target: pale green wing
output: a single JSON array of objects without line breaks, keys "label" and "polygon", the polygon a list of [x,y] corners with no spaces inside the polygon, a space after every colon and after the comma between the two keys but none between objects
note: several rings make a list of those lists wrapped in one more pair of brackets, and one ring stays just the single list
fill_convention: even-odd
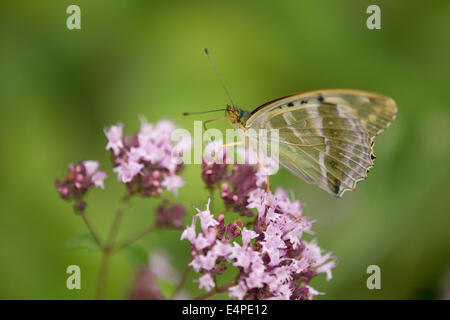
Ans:
[{"label": "pale green wing", "polygon": [[387,128],[396,115],[397,109],[394,101],[390,98],[368,92],[353,90],[340,90],[336,89],[310,92],[289,96],[272,101],[256,109],[246,123],[245,128],[261,129],[279,129],[279,156],[280,164],[309,183],[313,183],[335,196],[339,197],[347,190],[353,190],[357,182],[366,178],[369,168],[373,166],[373,161],[375,157],[372,152],[373,138],[382,131]]}]

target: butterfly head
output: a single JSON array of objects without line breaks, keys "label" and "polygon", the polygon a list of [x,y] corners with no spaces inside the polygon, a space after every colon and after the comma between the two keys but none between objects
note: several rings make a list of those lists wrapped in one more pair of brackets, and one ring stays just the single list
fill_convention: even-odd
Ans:
[{"label": "butterfly head", "polygon": [[226,110],[226,116],[227,118],[234,127],[237,128],[243,127],[250,116],[250,113],[247,112],[241,109],[240,107],[227,105]]}]

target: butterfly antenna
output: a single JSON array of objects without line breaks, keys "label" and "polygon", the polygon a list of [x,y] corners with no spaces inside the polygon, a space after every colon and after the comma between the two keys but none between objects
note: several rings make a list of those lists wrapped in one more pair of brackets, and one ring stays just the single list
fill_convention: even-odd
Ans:
[{"label": "butterfly antenna", "polygon": [[185,116],[201,114],[215,112],[223,111],[227,110],[225,109],[221,108],[223,109],[210,110],[206,111],[194,112],[183,112],[182,115]]},{"label": "butterfly antenna", "polygon": [[234,103],[229,92],[226,87],[215,65],[214,61],[207,48],[204,49],[204,50],[209,59],[214,70],[217,76],[231,103],[234,107]]}]

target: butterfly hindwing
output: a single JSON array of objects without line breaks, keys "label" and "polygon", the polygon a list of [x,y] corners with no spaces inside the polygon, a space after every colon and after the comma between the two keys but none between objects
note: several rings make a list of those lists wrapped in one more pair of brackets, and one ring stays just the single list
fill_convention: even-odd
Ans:
[{"label": "butterfly hindwing", "polygon": [[373,138],[387,127],[395,117],[397,109],[393,99],[371,93],[353,90],[326,90],[294,95],[276,100],[264,105],[253,112],[246,124],[247,128],[279,129],[279,147],[280,163],[290,171],[310,183],[314,183],[331,194],[339,197],[347,190],[351,190],[355,188],[357,182],[365,178],[369,168],[373,166],[373,160],[374,156],[372,152]]}]

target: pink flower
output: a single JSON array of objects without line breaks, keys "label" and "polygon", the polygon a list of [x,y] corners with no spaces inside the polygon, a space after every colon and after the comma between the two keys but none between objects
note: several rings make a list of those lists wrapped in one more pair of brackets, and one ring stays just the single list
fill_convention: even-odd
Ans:
[{"label": "pink flower", "polygon": [[248,230],[244,227],[242,231],[242,241],[243,247],[248,247],[249,244],[251,240],[259,236],[258,235],[256,232],[255,232],[251,230]]},{"label": "pink flower", "polygon": [[86,174],[88,176],[90,176],[92,183],[97,187],[101,187],[99,188],[104,189],[104,180],[107,176],[106,172],[101,171],[97,171],[99,165],[98,161],[95,161],[90,160],[86,161],[83,161],[83,165],[85,166]]},{"label": "pink flower", "polygon": [[217,256],[211,251],[207,251],[209,252],[205,255],[200,255],[195,258],[199,257],[201,268],[205,270],[211,270],[215,267],[216,263]]},{"label": "pink flower", "polygon": [[222,147],[224,145],[222,140],[219,140],[208,143],[205,148],[203,160],[206,164],[210,164],[214,162],[217,164],[224,164],[228,162],[226,158],[226,149]]},{"label": "pink flower", "polygon": [[283,233],[283,230],[279,228],[283,226],[272,221],[272,223],[267,226],[266,231],[262,232],[264,233],[264,241],[261,241],[262,245],[263,245],[263,249],[271,249],[269,248],[277,249],[281,249],[286,248],[286,244],[285,243],[281,237]]},{"label": "pink flower", "polygon": [[203,231],[205,231],[210,227],[212,227],[218,225],[219,223],[210,212],[209,208],[211,200],[212,199],[208,199],[208,202],[205,211],[200,211],[200,210],[196,208],[198,212],[197,217],[199,217],[201,223],[201,227]]},{"label": "pink flower", "polygon": [[209,273],[207,273],[198,279],[199,283],[199,287],[200,289],[204,289],[208,292],[213,288],[216,286],[212,277]]},{"label": "pink flower", "polygon": [[199,272],[201,270],[202,266],[200,259],[200,256],[195,256],[191,262],[188,265],[192,267],[195,272]]},{"label": "pink flower", "polygon": [[192,243],[193,243],[196,237],[195,223],[193,220],[193,223],[184,230],[181,236],[180,240],[187,239]]},{"label": "pink flower", "polygon": [[[217,233],[215,229],[211,228],[219,224],[218,220],[214,219],[214,216],[210,213],[209,208],[210,201],[209,200],[205,211],[201,211],[196,208],[198,213],[193,217],[192,225],[187,227],[182,234],[181,240],[185,239],[189,240],[196,250],[202,250],[212,245],[216,241],[217,237]],[[195,228],[195,224],[197,219],[199,219],[202,227],[202,231],[196,236]],[[217,248],[223,250],[225,248]]]},{"label": "pink flower", "polygon": [[269,265],[274,266],[278,265],[281,261],[281,257],[284,253],[280,250],[286,248],[286,246],[284,242],[280,238],[276,236],[272,236],[268,237],[266,235],[266,240],[261,242],[262,247],[262,251],[268,255],[270,259]]},{"label": "pink flower", "polygon": [[114,155],[118,155],[120,151],[123,147],[122,138],[123,124],[120,123],[116,125],[108,128],[110,129],[105,129],[105,134],[108,140],[108,143],[106,147],[106,150],[112,149],[114,154]]},{"label": "pink flower", "polygon": [[113,169],[113,171],[117,173],[118,177],[118,180],[122,181],[123,183],[127,183],[131,181],[144,167],[144,165],[140,163],[130,160],[128,161],[124,161],[118,166]]},{"label": "pink flower", "polygon": [[333,261],[331,261],[318,267],[316,270],[317,273],[325,273],[326,275],[326,280],[329,281],[332,279],[332,274],[331,269],[335,267],[336,267],[336,263],[333,259]]},{"label": "pink flower", "polygon": [[165,188],[169,191],[171,191],[175,194],[173,195],[177,195],[178,191],[178,188],[182,187],[184,185],[184,181],[183,180],[180,176],[174,175],[170,176],[166,176],[164,180],[162,181],[161,186]]},{"label": "pink flower", "polygon": [[331,253],[328,253],[323,256],[322,255],[322,250],[317,244],[314,240],[310,242],[304,242],[305,248],[303,254],[303,256],[311,260],[314,266],[318,266],[322,264],[331,257]]},{"label": "pink flower", "polygon": [[265,212],[268,205],[268,199],[267,192],[262,189],[258,188],[251,191],[249,192],[248,199],[248,204],[247,208],[251,209],[254,208],[258,211],[258,216],[262,216]]},{"label": "pink flower", "polygon": [[179,139],[175,144],[173,148],[173,154],[174,156],[178,156],[182,155],[190,149],[191,149],[192,145],[192,139],[190,136],[186,135],[182,135]]},{"label": "pink flower", "polygon": [[[216,187],[219,182],[225,181],[228,177],[228,163],[232,162],[227,157],[226,149],[227,148],[223,147],[222,141],[214,141],[207,144],[204,152],[205,154],[202,160],[202,178],[206,185],[207,189],[212,189]],[[226,197],[226,191],[221,197]]]},{"label": "pink flower", "polygon": [[159,289],[156,280],[156,278],[151,269],[148,267],[141,266],[137,271],[134,277],[132,286],[130,291],[127,297],[132,300],[160,300],[164,299],[164,298]]},{"label": "pink flower", "polygon": [[326,273],[326,277],[327,281],[331,280],[332,276],[331,269],[335,267],[336,263],[334,260],[328,261],[331,257],[331,252],[325,253],[327,254],[322,255],[322,250],[315,241],[308,243],[306,242],[304,243],[305,247],[303,256],[308,259],[312,260],[312,266],[316,268],[316,273]]},{"label": "pink flower", "polygon": [[139,146],[132,148],[134,153],[138,155],[142,160],[147,161],[155,165],[158,165],[166,169],[171,173],[174,173],[176,168],[181,162],[179,158],[179,154],[174,153],[171,138],[176,127],[170,120],[161,120],[155,125],[148,124],[145,119],[141,119],[141,127],[140,131],[137,135],[137,141]]},{"label": "pink flower", "polygon": [[155,224],[157,227],[161,227],[166,226],[174,228],[181,228],[183,225],[183,218],[185,214],[185,207],[181,205],[172,205],[165,199],[162,204],[157,207],[156,212],[156,219]]},{"label": "pink flower", "polygon": [[62,199],[70,201],[70,200],[74,200],[74,208],[76,212],[83,212],[86,206],[86,203],[83,198],[87,191],[93,186],[99,187],[104,189],[104,179],[108,176],[104,172],[98,170],[99,164],[97,161],[83,161],[76,165],[70,164],[68,169],[68,173],[62,180],[56,179],[55,184]]},{"label": "pink flower", "polygon": [[252,265],[251,271],[246,279],[246,283],[248,288],[250,289],[255,288],[262,288],[267,278],[266,269],[264,265],[262,263],[254,262]]},{"label": "pink flower", "polygon": [[107,176],[107,174],[106,173],[102,171],[98,171],[92,175],[92,181],[96,187],[101,187],[99,188],[104,189],[104,180]]},{"label": "pink flower", "polygon": [[224,243],[218,240],[216,240],[216,242],[213,248],[212,247],[212,251],[216,256],[220,257],[224,257],[230,254],[232,250],[232,248],[230,244],[228,243]]},{"label": "pink flower", "polygon": [[239,281],[238,285],[234,286],[229,288],[229,297],[231,298],[235,298],[239,300],[242,300],[247,292],[247,288],[244,281]]},{"label": "pink flower", "polygon": [[251,263],[260,258],[258,253],[254,251],[250,248],[245,247],[241,247],[240,245],[235,242],[234,242],[231,250],[231,254],[229,255],[229,259],[234,260],[233,265],[235,266],[244,268],[244,270],[248,270],[248,267],[249,269]]},{"label": "pink flower", "polygon": [[214,243],[216,238],[216,232],[213,228],[207,229],[209,230],[204,231],[198,235],[198,236],[192,243],[197,250],[201,250],[204,249]]},{"label": "pink flower", "polygon": [[278,294],[276,297],[276,299],[281,300],[289,300],[292,294],[292,291],[288,284],[283,284],[285,285],[281,285],[278,290]]},{"label": "pink flower", "polygon": [[272,271],[275,277],[279,283],[287,283],[293,279],[292,272],[292,268],[289,266],[281,266],[276,268]]},{"label": "pink flower", "polygon": [[274,202],[281,212],[284,212],[289,213],[296,216],[301,216],[302,212],[302,208],[301,204],[299,200],[297,200],[293,202],[290,201],[287,194],[282,188],[278,188],[273,198]]},{"label": "pink flower", "polygon": [[306,287],[308,290],[308,294],[311,298],[317,295],[323,295],[325,294],[316,290],[310,286],[306,286]]},{"label": "pink flower", "polygon": [[169,141],[171,140],[171,136],[176,127],[171,120],[163,119],[156,124],[155,129],[153,133],[156,137],[162,138],[166,138],[168,142]]},{"label": "pink flower", "polygon": [[301,259],[292,259],[291,262],[291,266],[290,264],[291,269],[293,272],[298,274],[306,270],[310,265],[308,259],[304,257],[299,258]]},{"label": "pink flower", "polygon": [[[220,274],[227,266],[221,263],[225,259],[233,266],[239,268],[238,285],[229,288],[229,294],[231,298],[286,299],[310,299],[316,292],[308,289],[307,284],[315,274],[323,272],[327,274],[327,279],[331,279],[331,269],[336,266],[335,260],[330,261],[331,253],[322,255],[321,250],[315,242],[307,243],[301,239],[303,232],[310,230],[311,223],[301,216],[301,209],[300,202],[289,200],[286,193],[281,189],[271,198],[272,204],[269,208],[267,193],[261,188],[251,192],[250,204],[260,208],[261,212],[257,219],[256,226],[261,223],[263,227],[250,230],[245,227],[241,229],[236,221],[225,226],[223,214],[216,220],[210,211],[210,199],[204,211],[198,209],[194,219],[199,219],[203,230],[195,237],[194,223],[183,232],[182,238],[189,238],[195,250],[190,266],[197,272],[208,272],[203,276],[207,284],[212,275]],[[234,238],[229,233],[230,226],[234,226],[240,230],[235,237],[241,236],[242,245],[235,241],[230,243]],[[220,187],[224,193],[229,190],[227,185]],[[252,239],[256,239],[255,244],[251,244]],[[301,278],[301,282],[296,281]]]},{"label": "pink flower", "polygon": [[294,249],[296,249],[300,246],[301,242],[301,237],[303,233],[304,229],[304,228],[301,224],[297,225],[290,231],[283,236],[283,240],[289,240],[289,241],[293,246]]},{"label": "pink flower", "polygon": [[148,258],[148,265],[149,267],[157,278],[163,279],[168,281],[174,283],[178,280],[178,276],[176,271],[173,265],[170,255],[167,251],[155,251],[150,254]]},{"label": "pink flower", "polygon": [[[185,239],[192,232],[193,260],[190,265],[196,272],[203,273],[207,283],[213,277],[221,274],[230,264],[239,271],[235,280],[238,284],[229,288],[229,297],[240,299],[311,299],[317,292],[307,285],[315,275],[322,272],[327,273],[327,280],[331,279],[331,269],[337,266],[330,253],[323,254],[315,242],[309,243],[302,239],[303,233],[311,230],[311,222],[302,216],[302,206],[300,200],[291,200],[287,192],[280,188],[273,194],[268,194],[262,184],[258,182],[258,173],[255,168],[247,165],[235,164],[230,171],[228,164],[207,166],[213,158],[206,156],[203,160],[203,168],[202,177],[208,189],[220,193],[226,207],[245,216],[254,216],[253,208],[259,212],[255,220],[244,227],[241,219],[225,224],[226,214],[222,214],[216,219],[210,211],[210,199],[204,211],[198,209],[195,218],[200,220],[202,230],[196,237],[194,231],[189,231],[192,226],[183,233]],[[217,150],[218,145],[210,144],[208,148]]]},{"label": "pink flower", "polygon": [[82,162],[85,168],[86,173],[88,176],[92,176],[97,170],[99,166],[99,165],[98,161],[88,160]]},{"label": "pink flower", "polygon": [[141,124],[139,134],[137,135],[150,135],[154,127],[153,124],[147,122],[147,120],[145,117],[141,116],[140,119]]},{"label": "pink flower", "polygon": [[178,143],[184,143],[182,151],[178,145],[179,150],[175,151],[175,144],[171,139],[176,127],[170,120],[162,120],[154,125],[149,123],[145,119],[141,119],[141,126],[138,133],[132,135],[122,136],[122,127],[122,123],[105,130],[108,140],[108,144],[106,148],[112,150],[114,167],[113,171],[117,173],[119,181],[125,183],[131,194],[138,193],[144,197],[159,197],[163,193],[164,189],[171,191],[177,196],[177,189],[184,185],[182,178],[178,174],[183,168],[181,154],[191,147],[189,146],[186,139]]},{"label": "pink flower", "polygon": [[211,270],[215,267],[216,263],[217,256],[211,251],[207,251],[209,252],[205,255],[196,255],[193,259],[189,264],[189,266],[192,266],[195,272],[199,272],[202,269],[207,271]]}]

